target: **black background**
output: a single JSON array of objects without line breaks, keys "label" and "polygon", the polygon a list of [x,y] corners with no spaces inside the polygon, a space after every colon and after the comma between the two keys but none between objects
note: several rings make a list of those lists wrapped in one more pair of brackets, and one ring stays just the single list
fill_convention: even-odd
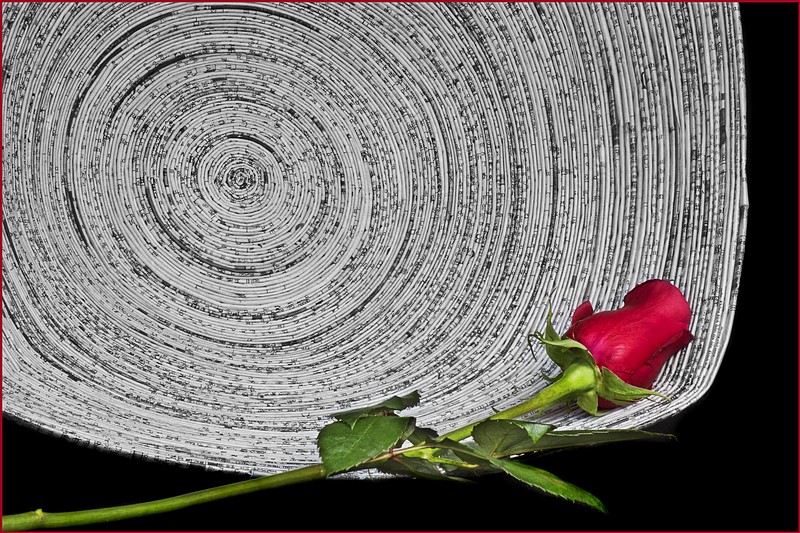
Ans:
[{"label": "black background", "polygon": [[[798,531],[797,476],[797,334],[797,199],[797,5],[749,3],[741,5],[748,74],[748,182],[750,206],[745,260],[733,334],[716,381],[704,398],[680,416],[658,428],[675,434],[678,441],[619,444],[552,454],[536,464],[596,494],[610,508],[608,516],[540,494],[501,478],[488,478],[469,486],[412,480],[353,481],[327,480],[259,493],[158,516],[80,529],[111,530],[652,530]],[[3,514],[35,510],[64,511],[145,501],[237,481],[243,477],[130,459],[64,441],[3,420]]]}]

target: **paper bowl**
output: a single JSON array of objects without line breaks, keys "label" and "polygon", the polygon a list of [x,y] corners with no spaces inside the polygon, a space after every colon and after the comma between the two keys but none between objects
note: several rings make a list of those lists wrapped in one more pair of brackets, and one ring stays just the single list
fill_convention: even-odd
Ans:
[{"label": "paper bowl", "polygon": [[160,460],[239,472],[268,473],[318,461],[314,437],[332,413],[418,390],[423,401],[408,414],[442,432],[515,404],[545,386],[541,373],[556,370],[540,347],[531,355],[525,337],[543,326],[551,302],[557,330],[566,330],[573,309],[588,298],[599,311],[619,307],[626,292],[648,278],[668,279],[683,291],[691,305],[693,342],[667,364],[653,387],[673,401],[642,401],[599,417],[553,408],[540,419],[563,428],[641,428],[678,413],[701,397],[713,383],[729,338],[741,268],[746,221],[744,68],[737,4],[555,4],[431,3],[385,4],[5,3],[3,7],[3,411],[12,419],[104,449]]}]

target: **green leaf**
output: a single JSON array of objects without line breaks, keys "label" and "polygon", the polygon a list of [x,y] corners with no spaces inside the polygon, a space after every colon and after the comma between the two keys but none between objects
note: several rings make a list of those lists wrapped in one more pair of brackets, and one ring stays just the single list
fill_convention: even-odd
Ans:
[{"label": "green leaf", "polygon": [[544,435],[553,429],[554,426],[518,420],[489,420],[476,425],[472,432],[473,439],[480,449],[486,454],[493,457],[502,457],[515,454],[524,453]]},{"label": "green leaf", "polygon": [[[437,459],[443,459],[449,462],[453,468],[448,469],[448,472],[457,475],[466,475],[473,476],[497,471],[499,468],[491,463],[491,459],[488,455],[475,445],[471,445],[455,441],[449,439],[445,439],[436,443],[440,449],[433,455]],[[448,464],[441,464],[444,468]]]},{"label": "green leaf", "polygon": [[522,453],[533,452],[589,445],[662,438],[674,439],[673,435],[629,429],[619,429],[615,430],[577,430],[551,431],[544,435],[529,449]]},{"label": "green leaf", "polygon": [[577,361],[583,361],[595,364],[594,359],[584,345],[572,339],[559,336],[553,327],[552,322],[552,307],[547,314],[545,334],[535,333],[534,337],[545,346],[546,353],[562,370],[566,368]]},{"label": "green leaf", "polygon": [[432,456],[428,460],[440,467],[447,473],[457,472],[463,470],[473,471],[477,466],[477,465],[461,458],[455,454],[452,450],[446,449],[437,449]]},{"label": "green leaf", "polygon": [[549,346],[554,346],[562,348],[568,350],[572,350],[572,349],[580,351],[588,352],[588,349],[584,345],[577,341],[570,338],[560,339],[552,340],[544,339],[544,343]]},{"label": "green leaf", "polygon": [[425,459],[417,457],[410,457],[402,455],[398,455],[391,458],[378,467],[379,470],[385,473],[408,476],[423,479],[433,480],[456,479],[445,475],[442,471],[429,461]]},{"label": "green leaf", "polygon": [[598,395],[595,390],[591,390],[581,394],[577,398],[577,403],[579,407],[588,413],[596,416],[598,412]]},{"label": "green leaf", "polygon": [[[393,447],[397,447],[400,446],[414,434],[417,429],[415,423],[416,419],[412,417],[402,417],[400,418],[409,421],[404,431],[398,440]],[[396,416],[395,414],[391,416]]]},{"label": "green leaf", "polygon": [[474,466],[469,463],[464,461],[453,453],[451,450],[443,449],[437,449],[430,460],[442,468],[447,472],[449,472],[461,467],[469,467]]},{"label": "green leaf", "polygon": [[502,469],[514,478],[530,486],[538,489],[546,493],[566,499],[572,502],[581,503],[607,514],[607,509],[599,499],[590,493],[570,483],[564,481],[549,472],[517,461],[502,459],[493,459],[493,463]]},{"label": "green leaf", "polygon": [[537,338],[544,345],[547,354],[562,370],[577,362],[583,362],[595,365],[595,360],[586,347],[580,343],[570,338],[553,340],[542,337]]},{"label": "green leaf", "polygon": [[489,457],[478,447],[449,439],[443,439],[435,444],[442,450],[449,450],[459,457],[470,461],[485,462],[489,462]]},{"label": "green leaf", "polygon": [[418,444],[432,442],[436,440],[439,436],[435,430],[429,428],[419,427],[415,427],[413,432],[407,437],[409,441],[413,444]]},{"label": "green leaf", "polygon": [[601,377],[597,391],[599,396],[618,405],[626,405],[642,398],[655,395],[665,399],[670,400],[668,397],[654,391],[634,386],[625,382],[613,372],[607,368],[603,367]]},{"label": "green leaf", "polygon": [[371,460],[394,447],[408,436],[413,431],[415,420],[411,418],[392,416],[369,416],[360,418],[351,426],[343,422],[337,422],[327,425],[320,431],[317,441],[321,459],[328,475],[346,470]]},{"label": "green leaf", "polygon": [[336,413],[333,414],[332,417],[353,427],[356,421],[362,418],[370,416],[388,416],[394,414],[394,412],[418,405],[420,398],[418,391],[414,391],[410,393],[402,396],[394,396],[374,405]]},{"label": "green leaf", "polygon": [[551,341],[561,340],[561,338],[555,330],[552,324],[552,313],[553,315],[552,307],[552,303],[550,303],[548,313],[546,318],[545,339]]}]

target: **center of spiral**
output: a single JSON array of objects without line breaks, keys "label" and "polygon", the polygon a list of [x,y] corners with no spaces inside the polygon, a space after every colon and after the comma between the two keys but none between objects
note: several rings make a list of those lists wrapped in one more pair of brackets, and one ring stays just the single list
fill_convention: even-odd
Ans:
[{"label": "center of spiral", "polygon": [[252,186],[255,184],[255,176],[253,176],[252,172],[248,172],[242,169],[236,169],[228,175],[226,182],[227,186],[234,189],[242,190]]},{"label": "center of spiral", "polygon": [[256,201],[263,196],[264,192],[265,178],[263,169],[258,168],[258,166],[250,164],[251,165],[238,165],[232,168],[222,170],[215,180],[215,183],[220,194],[229,201],[236,203]]}]

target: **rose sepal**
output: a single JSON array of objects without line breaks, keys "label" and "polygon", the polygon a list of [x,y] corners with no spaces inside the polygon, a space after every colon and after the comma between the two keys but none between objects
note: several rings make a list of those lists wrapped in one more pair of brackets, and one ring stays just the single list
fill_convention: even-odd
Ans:
[{"label": "rose sepal", "polygon": [[544,334],[537,332],[532,335],[535,339],[545,346],[545,350],[549,358],[555,362],[560,368],[563,371],[576,362],[583,361],[596,366],[594,359],[583,344],[567,337],[562,338],[555,330],[552,324],[552,309],[550,309],[547,316],[545,330]]},{"label": "rose sepal", "polygon": [[545,350],[548,356],[564,371],[575,363],[587,363],[596,366],[595,360],[584,345],[572,339],[562,339],[552,340],[536,334],[536,339],[545,346]]},{"label": "rose sepal", "polygon": [[607,368],[603,367],[601,371],[601,378],[598,384],[598,395],[604,399],[620,406],[628,405],[639,399],[651,396],[657,396],[668,401],[672,401],[669,397],[665,395],[652,390],[634,386],[625,382],[613,372]]},{"label": "rose sepal", "polygon": [[599,402],[598,395],[595,390],[591,390],[581,394],[577,398],[577,405],[583,410],[593,415],[597,416]]}]

